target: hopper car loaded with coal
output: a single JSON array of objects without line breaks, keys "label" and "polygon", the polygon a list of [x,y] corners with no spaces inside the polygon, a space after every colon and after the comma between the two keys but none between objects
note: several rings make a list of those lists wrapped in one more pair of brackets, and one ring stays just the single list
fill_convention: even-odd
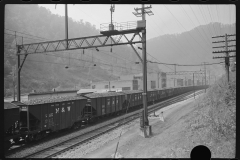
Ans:
[{"label": "hopper car loaded with coal", "polygon": [[[4,102],[4,133],[5,149],[10,148],[12,144],[17,143],[23,140],[27,142],[40,139],[44,137],[49,133],[59,131],[64,129],[81,127],[85,122],[94,121],[104,116],[115,115],[125,113],[127,108],[130,110],[138,106],[142,106],[143,101],[142,98],[142,91],[132,90],[131,91],[96,93],[91,93],[84,95],[61,97],[56,97],[39,99],[22,102],[13,101],[12,103]],[[188,92],[193,90],[193,86],[187,86],[189,87],[172,88],[161,90],[151,90],[147,92],[147,101],[148,105]],[[203,89],[208,86],[194,86],[195,90]]]}]

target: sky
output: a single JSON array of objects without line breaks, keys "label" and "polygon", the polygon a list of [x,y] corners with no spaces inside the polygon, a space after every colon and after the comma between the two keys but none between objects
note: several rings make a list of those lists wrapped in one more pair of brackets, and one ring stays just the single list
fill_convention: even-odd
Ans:
[{"label": "sky", "polygon": [[[146,15],[147,29],[147,40],[161,35],[168,34],[178,34],[183,32],[188,31],[200,25],[204,25],[213,22],[219,22],[223,24],[229,24],[236,23],[236,9],[235,5],[163,5],[153,4],[151,10],[154,15]],[[68,4],[68,16],[77,21],[83,20],[83,22],[89,22],[94,25],[95,25],[97,29],[100,29],[100,24],[105,23],[110,23],[111,19],[110,4],[90,4],[86,5],[78,4]],[[121,23],[122,22],[137,21],[142,19],[142,17],[137,17],[131,12],[135,12],[134,8],[141,8],[143,5],[135,5],[125,4],[119,5],[117,4],[113,13],[113,22]],[[65,8],[64,4],[58,4],[57,6],[53,4],[42,4],[38,6],[44,7],[50,10],[53,14],[57,14],[61,16],[65,16]]]}]

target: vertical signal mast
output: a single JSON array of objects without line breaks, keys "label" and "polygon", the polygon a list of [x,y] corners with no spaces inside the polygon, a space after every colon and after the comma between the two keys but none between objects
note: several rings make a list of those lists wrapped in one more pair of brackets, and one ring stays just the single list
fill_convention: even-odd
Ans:
[{"label": "vertical signal mast", "polygon": [[[115,10],[115,5],[113,4],[112,3],[110,8],[111,14],[111,23],[109,28],[111,29],[109,30],[114,30],[114,26],[112,22],[112,14]],[[110,50],[112,53],[112,47],[111,45],[111,50]],[[112,45],[112,41],[111,39],[111,43]]]},{"label": "vertical signal mast", "polygon": [[112,3],[110,8],[111,14],[111,26],[112,24],[112,14],[115,10],[115,5],[113,4]]}]

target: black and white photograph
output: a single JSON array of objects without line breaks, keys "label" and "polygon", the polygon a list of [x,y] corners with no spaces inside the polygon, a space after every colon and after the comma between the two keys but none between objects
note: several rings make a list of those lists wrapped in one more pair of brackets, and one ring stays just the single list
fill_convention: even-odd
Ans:
[{"label": "black and white photograph", "polygon": [[182,4],[178,3],[166,4],[123,4],[109,1],[109,4],[59,4],[33,4],[29,3],[11,4],[4,4],[4,94],[4,158],[138,158],[198,158],[202,159],[219,158],[236,158],[236,4],[230,2],[225,4],[210,4],[206,3],[192,4]]}]

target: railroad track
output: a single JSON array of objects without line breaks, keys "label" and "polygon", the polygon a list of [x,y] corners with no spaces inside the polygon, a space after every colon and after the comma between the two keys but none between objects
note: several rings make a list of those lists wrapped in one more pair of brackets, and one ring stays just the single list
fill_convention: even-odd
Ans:
[{"label": "railroad track", "polygon": [[[139,118],[139,113],[142,111],[137,110],[130,114],[130,116],[127,116],[113,123],[91,131],[82,135],[77,136],[68,140],[62,142],[58,144],[44,149],[36,152],[25,157],[23,158],[52,158],[65,152],[73,149],[80,145],[89,141],[99,136],[115,129],[119,127],[124,124],[126,124],[138,118]],[[189,92],[184,94],[156,104],[150,106],[148,110],[149,114],[150,113],[167,106],[187,99],[193,97],[193,95],[188,95],[193,93],[194,92]],[[201,94],[204,91],[197,91],[199,92],[195,92],[195,95]]]}]

